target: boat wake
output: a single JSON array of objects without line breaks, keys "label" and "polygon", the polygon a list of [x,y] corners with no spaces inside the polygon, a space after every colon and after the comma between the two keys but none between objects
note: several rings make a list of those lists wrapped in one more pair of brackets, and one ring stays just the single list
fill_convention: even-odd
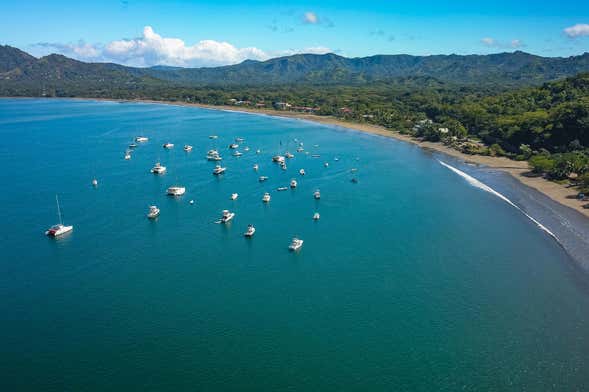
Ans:
[{"label": "boat wake", "polygon": [[522,213],[534,223],[542,230],[552,237],[558,242],[560,242],[557,236],[553,233],[546,227],[539,222],[502,194],[485,184],[464,172],[442,161],[438,160],[439,163],[465,179],[469,184],[492,194],[498,197],[512,206]]}]

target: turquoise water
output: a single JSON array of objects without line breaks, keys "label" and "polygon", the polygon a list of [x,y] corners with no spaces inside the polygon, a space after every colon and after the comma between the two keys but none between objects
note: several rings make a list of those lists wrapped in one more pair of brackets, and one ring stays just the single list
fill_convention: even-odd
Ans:
[{"label": "turquoise water", "polygon": [[[1,316],[0,369],[2,390],[407,390],[585,390],[589,388],[589,289],[585,278],[558,243],[506,202],[474,186],[443,166],[430,153],[396,141],[301,121],[152,104],[0,99],[0,179],[4,229],[0,238],[0,312]],[[58,240],[47,239],[42,232],[57,221],[54,198],[59,193],[65,223],[75,225],[74,233]],[[294,137],[304,142],[307,150],[321,158],[297,153],[285,172],[270,162],[271,156],[288,148],[294,152]],[[203,159],[207,149],[219,147],[228,173],[218,179],[211,174],[214,164]],[[130,161],[123,160],[124,150],[135,135],[148,135],[151,141],[137,148]],[[239,135],[251,149],[239,158],[232,157],[226,146]],[[188,188],[184,198],[166,198],[165,189],[177,181]],[[228,227],[214,223],[223,208],[237,212],[234,220]],[[306,241],[300,253],[290,253],[286,248],[295,234]],[[146,219],[147,207],[155,202],[163,211],[156,223]],[[156,177],[148,171],[158,159],[169,168],[167,175]],[[274,192],[293,178],[300,180],[296,191]],[[249,222],[257,226],[255,237],[249,241],[241,236]],[[268,206],[260,201],[265,190],[273,196]],[[351,183],[350,168],[357,168],[358,184]],[[161,147],[166,140],[177,144],[170,152]],[[322,199],[316,202],[311,193],[320,187]],[[181,150],[184,144],[195,145],[191,154]],[[260,174],[271,177],[265,184],[256,181]],[[93,176],[100,180],[97,190],[90,185]],[[312,221],[314,211],[321,212],[321,221]],[[234,191],[240,195],[236,202],[228,199]],[[253,163],[260,163],[260,173],[252,171]],[[220,135],[216,143],[207,136]]]}]

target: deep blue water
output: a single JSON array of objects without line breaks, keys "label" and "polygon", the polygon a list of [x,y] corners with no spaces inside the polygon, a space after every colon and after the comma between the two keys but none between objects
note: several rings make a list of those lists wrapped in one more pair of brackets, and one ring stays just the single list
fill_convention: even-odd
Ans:
[{"label": "deep blue water", "polygon": [[[585,278],[561,246],[516,209],[495,196],[471,185],[438,162],[439,157],[402,142],[300,121],[165,105],[57,100],[0,100],[0,202],[4,226],[0,239],[0,385],[2,390],[395,390],[399,391],[462,390],[589,390],[589,290]],[[47,239],[42,232],[57,220],[54,198],[58,192],[65,222],[76,226],[73,233],[58,240]],[[295,149],[294,138],[302,140],[307,151],[320,157],[297,153],[284,172],[270,160],[273,154]],[[203,159],[208,149],[219,147],[228,173],[218,179],[211,174],[214,164]],[[251,149],[239,158],[232,157],[226,146],[239,135]],[[130,162],[123,159],[126,146],[140,133],[151,139],[136,149]],[[175,199],[165,196],[165,188],[177,182],[187,187],[186,196]],[[223,208],[237,212],[234,220],[228,227],[214,223]],[[295,234],[306,241],[300,253],[290,253],[286,247]],[[156,203],[163,211],[157,222],[146,220],[147,206]],[[148,171],[158,159],[169,168],[166,175],[157,177]],[[296,191],[275,192],[293,177],[300,182]],[[255,237],[249,241],[241,235],[249,222],[257,226]],[[265,191],[271,192],[272,201],[265,206],[260,199]],[[161,147],[166,140],[177,144],[170,152]],[[351,183],[351,168],[357,168],[358,184]],[[316,202],[311,193],[320,187],[322,199]],[[195,145],[191,154],[182,150],[183,144]],[[265,184],[257,181],[259,174],[271,177]],[[321,221],[312,221],[314,211],[321,212]],[[100,181],[97,189],[90,186],[93,177]],[[234,191],[240,195],[236,202],[228,199]],[[470,174],[490,175],[472,168]],[[308,173],[302,178],[297,173],[301,167]],[[259,162],[260,172],[251,170]]]}]

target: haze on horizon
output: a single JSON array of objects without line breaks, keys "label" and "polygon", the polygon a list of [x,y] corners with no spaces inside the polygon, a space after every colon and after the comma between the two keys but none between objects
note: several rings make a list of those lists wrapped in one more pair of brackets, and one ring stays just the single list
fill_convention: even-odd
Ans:
[{"label": "haze on horizon", "polygon": [[3,21],[0,25],[0,43],[15,46],[36,56],[57,53],[83,61],[117,63],[134,66],[164,65],[191,67],[229,65],[239,63],[247,59],[260,60],[300,53],[334,53],[348,57],[360,57],[378,54],[485,54],[520,50],[543,56],[573,56],[589,51],[589,3],[577,1],[563,3],[554,1],[538,3],[527,0],[516,3],[502,0],[494,3],[478,1],[422,2],[417,5],[368,0],[359,8],[357,2],[330,0],[318,3],[303,1],[294,3],[263,0],[252,4],[229,0],[220,4],[208,1],[153,1],[146,3],[130,0],[108,0],[93,4],[59,0],[50,3],[39,1],[20,3],[12,2],[3,6]]}]

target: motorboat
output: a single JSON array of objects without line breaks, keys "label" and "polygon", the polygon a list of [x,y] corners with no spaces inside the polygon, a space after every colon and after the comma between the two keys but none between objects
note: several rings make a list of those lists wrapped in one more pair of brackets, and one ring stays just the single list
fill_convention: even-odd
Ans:
[{"label": "motorboat", "polygon": [[303,176],[306,174],[304,169],[300,169],[299,172],[300,175]]},{"label": "motorboat", "polygon": [[139,136],[135,138],[135,142],[141,143],[146,142],[150,139],[148,137],[140,136]]},{"label": "motorboat", "polygon": [[313,193],[313,197],[318,200],[319,199],[321,198],[320,192],[321,191],[317,190]]},{"label": "motorboat", "polygon": [[250,151],[250,148],[246,146],[245,148],[244,146],[244,151],[246,151],[246,152]]},{"label": "motorboat", "polygon": [[254,226],[251,224],[249,224],[246,231],[245,230],[244,236],[247,237],[252,237],[254,234],[256,230]]},{"label": "motorboat", "polygon": [[280,163],[284,163],[285,161],[285,157],[283,156],[277,155],[273,157],[272,156],[272,161],[275,162]]},{"label": "motorboat", "polygon": [[163,148],[166,149],[171,149],[175,146],[174,145],[173,143],[166,142],[168,143],[163,144]]},{"label": "motorboat", "polygon": [[304,151],[304,148],[303,147],[299,147],[295,150],[298,152],[299,152],[299,153]]},{"label": "motorboat", "polygon": [[222,159],[222,158],[218,153],[216,154],[208,154],[206,158],[210,161],[221,161]]},{"label": "motorboat", "polygon": [[189,145],[185,145],[184,147],[184,151],[188,152],[192,151],[193,147],[194,146]]},{"label": "motorboat", "polygon": [[329,167],[329,163],[327,162],[325,162],[324,165],[324,167],[327,167],[325,168]]},{"label": "motorboat", "polygon": [[253,168],[256,172],[257,170],[258,172],[259,166],[258,164],[254,164],[253,167]]},{"label": "motorboat", "polygon": [[95,187],[99,186],[98,185],[98,182],[96,178],[95,177],[92,181],[92,185]]},{"label": "motorboat", "polygon": [[269,179],[268,178],[267,176],[260,176],[259,178],[259,182],[263,182]]},{"label": "motorboat", "polygon": [[233,140],[235,140],[235,142],[239,143],[244,141],[245,139],[241,137],[237,137]]},{"label": "motorboat", "polygon": [[234,218],[235,214],[236,213],[233,213],[228,210],[223,210],[222,213],[221,220],[220,218],[220,223],[227,223],[231,221]]},{"label": "motorboat", "polygon": [[270,194],[267,191],[263,196],[262,201],[266,203],[270,202],[271,198]]},{"label": "motorboat", "polygon": [[294,158],[294,155],[292,153],[288,152],[286,152],[285,155],[285,157],[289,159]]},{"label": "motorboat", "polygon": [[72,231],[73,230],[73,226],[67,226],[63,224],[61,212],[59,203],[57,194],[56,197],[56,202],[59,221],[59,223],[50,227],[45,233],[45,235],[53,237],[58,237],[62,235]]},{"label": "motorboat", "polygon": [[294,188],[293,189],[297,187],[297,185],[298,185],[296,180],[294,179],[292,179],[290,183],[290,188]]},{"label": "motorboat", "polygon": [[193,205],[194,204],[194,200],[191,199],[189,202],[189,204]]},{"label": "motorboat", "polygon": [[233,143],[229,145],[229,148],[232,149],[236,149],[240,146],[238,144],[234,143]]},{"label": "motorboat", "polygon": [[136,143],[132,143],[128,145],[128,148],[132,149],[137,147],[137,144]]},{"label": "motorboat", "polygon": [[320,214],[317,212],[315,212],[313,216],[313,220],[319,220],[320,218]]},{"label": "motorboat", "polygon": [[207,155],[219,155],[219,154],[218,150],[214,149],[210,150],[207,153]]},{"label": "motorboat", "polygon": [[215,175],[219,175],[224,173],[226,170],[226,168],[219,165],[216,165],[214,171],[213,169],[213,174]]},{"label": "motorboat", "polygon": [[256,151],[256,154],[260,154],[261,152],[260,148],[259,150],[258,148]]},{"label": "motorboat", "polygon": [[216,139],[219,137],[216,135],[209,135],[209,139]]},{"label": "motorboat", "polygon": [[164,174],[166,171],[168,169],[164,166],[162,166],[160,162],[157,162],[151,170],[151,173],[156,174]]},{"label": "motorboat", "polygon": [[177,186],[172,186],[167,189],[167,195],[174,196],[181,196],[185,194],[186,189],[185,187]]},{"label": "motorboat", "polygon": [[149,219],[153,219],[157,218],[160,214],[160,210],[157,206],[153,205],[151,206],[149,206],[149,210],[147,216]]},{"label": "motorboat", "polygon": [[282,170],[287,170],[287,165],[284,163],[283,162],[280,166]]},{"label": "motorboat", "polygon": [[340,160],[340,158],[339,157],[335,157],[334,160],[335,162],[336,160],[336,162]]},{"label": "motorboat", "polygon": [[291,242],[289,246],[289,250],[294,251],[295,251],[299,250],[302,246],[304,241],[296,237],[294,237]]},{"label": "motorboat", "polygon": [[236,157],[239,157],[243,155],[241,152],[237,151],[235,151],[232,155]]},{"label": "motorboat", "polygon": [[284,191],[288,190],[288,187],[279,187],[278,186],[277,191]]},{"label": "motorboat", "polygon": [[231,200],[236,200],[238,197],[238,193],[232,193],[231,198],[230,196]]},{"label": "motorboat", "polygon": [[131,159],[131,155],[130,152],[126,152],[124,158],[125,160],[129,160]]}]

